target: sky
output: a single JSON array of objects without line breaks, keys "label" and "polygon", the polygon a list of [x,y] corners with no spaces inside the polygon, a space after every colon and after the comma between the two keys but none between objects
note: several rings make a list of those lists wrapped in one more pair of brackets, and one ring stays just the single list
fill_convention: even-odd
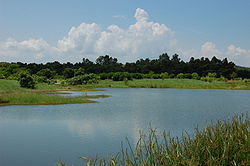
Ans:
[{"label": "sky", "polygon": [[165,52],[171,56],[176,53],[180,55],[181,59],[187,61],[192,57],[198,58],[203,57],[211,58],[215,56],[221,59],[227,58],[232,61],[237,65],[250,67],[250,0],[244,0],[159,0],[155,1],[151,0],[81,0],[0,0],[0,61],[12,62],[43,63],[55,61],[64,62],[80,62],[83,58],[87,58],[93,61],[98,57],[102,55],[109,55],[117,58],[119,62],[131,62],[143,58],[155,59]]}]

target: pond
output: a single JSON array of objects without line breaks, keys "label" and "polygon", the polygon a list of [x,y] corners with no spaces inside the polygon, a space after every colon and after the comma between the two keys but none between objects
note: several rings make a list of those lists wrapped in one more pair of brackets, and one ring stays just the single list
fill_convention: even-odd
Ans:
[{"label": "pond", "polygon": [[[121,143],[127,137],[133,143],[139,138],[139,130],[146,130],[150,126],[155,127],[160,131],[164,130],[170,131],[173,136],[180,136],[184,130],[191,134],[196,125],[203,127],[212,120],[225,119],[239,113],[243,113],[250,112],[250,91],[224,90],[203,90],[181,89],[139,89],[141,88],[121,89],[106,89],[106,91],[94,92],[88,92],[88,95],[101,94],[111,95],[111,97],[99,99],[97,103],[58,105],[24,106],[8,106],[0,107],[0,165],[13,166],[18,166],[22,165],[29,166],[37,166],[54,165],[57,161],[62,160],[75,165],[81,165],[83,160],[78,157],[83,156],[107,156],[116,152],[120,149]],[[85,94],[86,92],[74,92],[73,96]]]}]

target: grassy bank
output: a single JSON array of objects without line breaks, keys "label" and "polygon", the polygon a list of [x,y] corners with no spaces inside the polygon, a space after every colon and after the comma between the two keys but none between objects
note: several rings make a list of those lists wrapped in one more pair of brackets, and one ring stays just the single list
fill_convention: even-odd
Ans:
[{"label": "grassy bank", "polygon": [[[250,121],[247,115],[241,115],[225,121],[219,121],[215,124],[209,125],[202,130],[196,129],[194,135],[191,136],[186,134],[183,136],[178,138],[169,136],[169,134],[164,131],[160,133],[154,129],[150,129],[146,134],[141,133],[138,141],[134,148],[128,141],[128,149],[122,148],[120,152],[113,156],[105,159],[82,157],[86,161],[86,165],[90,166],[98,165],[102,166],[107,165],[114,166],[118,165],[125,166],[151,166],[155,165],[160,166],[176,165],[191,166],[205,165],[208,166],[219,165],[223,166],[236,165],[246,166],[250,164],[250,135],[249,131]],[[57,166],[66,166],[65,162],[59,162]]]},{"label": "grassy bank", "polygon": [[207,82],[199,80],[189,79],[133,79],[135,80],[123,81],[102,80],[97,84],[86,85],[83,87],[90,88],[167,88],[188,89],[224,89],[243,90],[250,90],[250,82],[238,81],[226,81],[228,82],[223,81],[219,81]]},{"label": "grassy bank", "polygon": [[6,80],[0,79],[0,105],[32,105],[58,104],[81,103],[86,103],[95,102],[90,100],[94,98],[108,97],[104,95],[96,96],[90,96],[74,97],[68,98],[60,96],[46,95],[49,94],[59,94],[55,91],[94,91],[99,90],[95,88],[168,88],[191,89],[222,89],[245,90],[250,90],[250,82],[240,81],[220,81],[206,82],[198,80],[190,79],[138,79],[122,81],[101,80],[96,84],[91,84],[76,86],[48,84],[42,83],[37,84],[34,90],[22,88],[20,87],[18,82],[13,80]]},{"label": "grassy bank", "polygon": [[75,86],[70,86],[70,87],[55,85],[42,84],[38,84],[36,89],[34,90],[27,89],[23,88],[20,87],[18,82],[13,80],[4,80],[0,79],[0,106],[7,105],[45,105],[60,104],[81,103],[87,103],[96,102],[89,99],[104,97],[109,97],[104,95],[102,96],[89,96],[71,97],[67,97],[52,95],[47,95],[53,93],[59,93],[55,91],[62,90],[74,90],[83,91],[92,90],[90,89],[84,89],[83,87]]}]

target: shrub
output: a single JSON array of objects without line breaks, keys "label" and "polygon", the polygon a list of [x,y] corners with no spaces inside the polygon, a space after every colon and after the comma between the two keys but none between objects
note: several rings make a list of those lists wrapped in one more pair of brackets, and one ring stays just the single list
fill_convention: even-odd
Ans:
[{"label": "shrub", "polygon": [[169,75],[166,71],[165,73],[161,73],[160,75],[161,79],[168,79],[169,77]]},{"label": "shrub", "polygon": [[217,74],[215,73],[208,73],[207,76],[213,78],[215,78]]},{"label": "shrub", "polygon": [[117,72],[113,74],[112,79],[114,81],[121,81],[126,80],[124,79],[131,80],[132,79],[131,74],[130,74],[126,72]]},{"label": "shrub", "polygon": [[175,74],[171,73],[169,76],[169,78],[175,78]]},{"label": "shrub", "polygon": [[38,76],[42,76],[48,78],[46,79],[50,79],[54,77],[55,73],[55,72],[47,68],[43,69],[40,70],[40,71],[36,73]]},{"label": "shrub", "polygon": [[189,73],[185,73],[184,76],[185,79],[191,79],[192,77],[193,76]]},{"label": "shrub", "polygon": [[131,77],[135,79],[142,79],[143,77],[141,73],[130,73]]},{"label": "shrub", "polygon": [[75,76],[83,75],[87,73],[86,72],[84,68],[79,68],[75,70],[74,75]]},{"label": "shrub", "polygon": [[18,81],[19,79],[19,83],[21,87],[28,88],[33,88],[31,89],[35,88],[35,82],[32,76],[27,73],[20,73],[19,77]]},{"label": "shrub", "polygon": [[227,78],[226,78],[222,76],[216,79],[219,81],[227,81]]},{"label": "shrub", "polygon": [[161,77],[161,75],[159,74],[151,74],[151,78],[154,79],[160,79]]},{"label": "shrub", "polygon": [[184,77],[184,74],[182,73],[178,73],[180,74],[177,74],[176,78],[181,79],[185,78]]},{"label": "shrub", "polygon": [[34,78],[35,81],[41,83],[49,83],[49,79],[46,78],[48,77],[35,75]]},{"label": "shrub", "polygon": [[75,73],[74,69],[70,68],[65,68],[63,72],[63,76],[67,79],[67,78],[71,78],[74,77]]},{"label": "shrub", "polygon": [[198,79],[200,79],[200,75],[199,77],[198,73],[192,73],[191,75],[192,79],[200,80]]},{"label": "shrub", "polygon": [[67,83],[71,85],[81,85],[91,83],[97,83],[99,79],[99,77],[98,77],[94,74],[86,74],[82,75],[76,76],[67,80]]}]

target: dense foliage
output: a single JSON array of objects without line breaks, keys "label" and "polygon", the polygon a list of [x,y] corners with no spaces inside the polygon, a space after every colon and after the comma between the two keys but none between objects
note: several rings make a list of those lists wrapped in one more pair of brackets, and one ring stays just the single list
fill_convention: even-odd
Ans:
[{"label": "dense foliage", "polygon": [[140,59],[135,62],[125,63],[126,64],[119,63],[117,59],[109,56],[110,55],[101,56],[97,58],[95,63],[87,59],[83,58],[81,62],[73,64],[69,62],[65,63],[53,62],[49,62],[45,64],[40,64],[32,63],[28,64],[19,62],[15,63],[0,62],[0,79],[18,79],[19,73],[26,72],[35,77],[36,81],[41,82],[50,82],[47,80],[56,79],[70,79],[81,75],[93,73],[98,75],[102,79],[111,79],[116,80],[150,78],[158,79],[161,78],[185,78],[200,79],[200,77],[205,77],[207,78],[202,80],[209,80],[209,73],[216,73],[213,77],[230,79],[243,78],[250,78],[250,68],[238,67],[232,62],[228,62],[226,58],[222,60],[213,57],[212,59],[204,58],[196,59],[192,57],[188,62],[182,61],[176,53],[170,58],[166,52],[157,59],[149,60],[151,59]]},{"label": "dense foliage", "polygon": [[97,83],[99,79],[96,75],[92,74],[85,74],[83,75],[79,75],[74,77],[70,79],[67,80],[68,84],[73,85],[80,85],[92,83]]},{"label": "dense foliage", "polygon": [[20,73],[19,78],[19,80],[18,78],[21,87],[26,88],[32,88],[32,90],[35,86],[35,82],[32,76],[31,76],[27,73]]}]

